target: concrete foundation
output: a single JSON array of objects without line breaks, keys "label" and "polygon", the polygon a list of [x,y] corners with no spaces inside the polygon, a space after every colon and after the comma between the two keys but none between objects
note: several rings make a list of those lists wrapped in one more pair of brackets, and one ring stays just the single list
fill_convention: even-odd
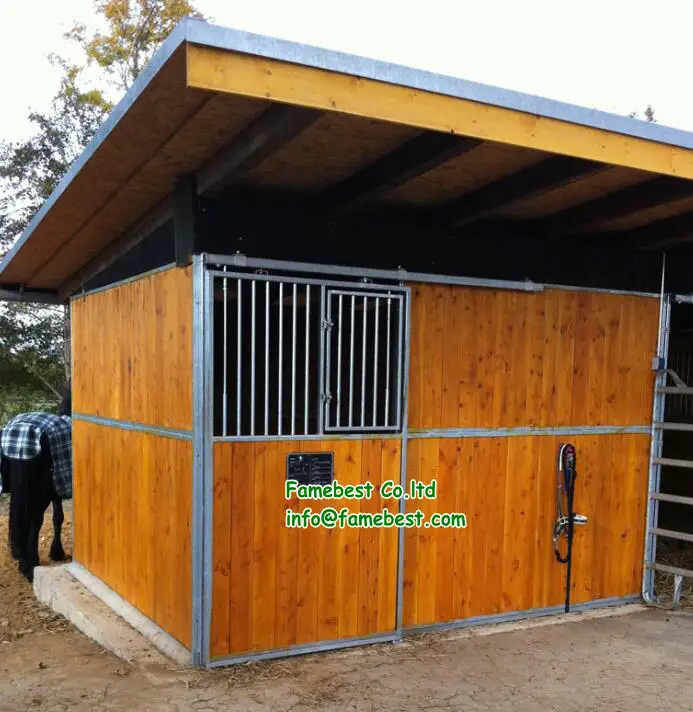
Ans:
[{"label": "concrete foundation", "polygon": [[191,665],[191,655],[183,646],[99,580],[77,564],[72,563],[64,566],[36,567],[34,575],[34,591],[37,599],[72,622],[81,632],[126,662],[166,662],[165,656],[184,666]]}]

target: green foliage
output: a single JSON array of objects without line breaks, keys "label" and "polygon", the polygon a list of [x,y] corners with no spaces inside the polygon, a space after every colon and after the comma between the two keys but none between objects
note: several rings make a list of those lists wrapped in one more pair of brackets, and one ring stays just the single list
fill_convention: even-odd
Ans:
[{"label": "green foliage", "polygon": [[[104,82],[114,81],[121,90],[129,88],[153,53],[179,20],[190,15],[201,17],[187,0],[94,0],[95,9],[108,31],[90,33],[82,23],[77,25],[66,35],[81,47],[84,53],[84,65],[73,65],[57,55],[49,55],[50,61],[61,69],[62,80],[48,112],[31,112],[28,117],[34,132],[27,140],[13,142],[0,141],[0,257],[7,251],[26,228],[45,200],[49,197],[78,155],[82,152],[112,108],[101,89],[84,90],[80,87],[83,70],[87,64],[95,64],[103,70]],[[0,425],[16,413],[29,410],[51,410],[55,408],[69,377],[68,341],[65,337],[69,329],[66,309],[0,302]]]},{"label": "green foliage", "polygon": [[[649,123],[655,123],[657,122],[654,109],[649,103],[643,113],[643,120]],[[635,118],[640,119],[639,112],[633,111],[628,114],[629,118]]]},{"label": "green foliage", "polygon": [[98,13],[106,21],[107,33],[96,32],[90,35],[83,24],[77,24],[66,36],[81,45],[89,62],[97,64],[120,89],[127,90],[132,84],[157,48],[170,33],[178,22],[186,16],[202,17],[187,0],[96,0],[95,5]]},{"label": "green foliage", "polygon": [[49,113],[31,112],[28,119],[35,130],[32,136],[26,140],[13,143],[0,142],[0,249],[3,254],[26,227],[35,213],[52,192],[73,161],[81,152],[112,108],[100,91],[94,90],[83,92],[77,87],[81,69],[68,64],[58,56],[51,56],[51,61],[62,69],[63,75],[58,92],[54,98]]}]

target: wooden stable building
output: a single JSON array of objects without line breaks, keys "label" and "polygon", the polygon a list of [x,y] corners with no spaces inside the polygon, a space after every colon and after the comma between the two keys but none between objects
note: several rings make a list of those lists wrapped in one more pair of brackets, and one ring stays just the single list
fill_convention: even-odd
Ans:
[{"label": "wooden stable building", "polygon": [[[2,298],[72,304],[75,571],[88,572],[186,648],[197,665],[213,665],[400,638],[407,632],[562,611],[565,571],[553,556],[552,531],[556,514],[556,461],[559,445],[570,441],[577,449],[576,509],[589,520],[575,531],[571,597],[578,608],[652,597],[659,509],[662,430],[652,425],[663,407],[668,319],[690,284],[693,225],[693,134],[407,68],[190,21],[179,24],[0,266]],[[436,500],[344,500],[329,504],[357,511],[465,512],[467,528],[289,528],[284,510],[327,505],[283,498],[286,478],[334,477],[344,484],[438,480]]]}]

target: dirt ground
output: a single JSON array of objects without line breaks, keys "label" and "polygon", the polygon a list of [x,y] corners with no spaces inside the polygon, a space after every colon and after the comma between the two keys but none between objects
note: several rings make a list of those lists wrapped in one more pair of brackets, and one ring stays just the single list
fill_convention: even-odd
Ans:
[{"label": "dirt ground", "polygon": [[[130,666],[107,653],[35,601],[30,586],[22,581],[6,555],[6,512],[0,502],[0,711],[58,712],[64,710],[130,712],[235,711],[274,710],[280,712],[311,710],[374,712],[382,710],[425,710],[429,712],[450,712],[454,710],[556,710],[567,711],[693,710],[693,614],[650,609],[615,617],[588,619],[557,625],[543,625],[489,635],[470,635],[468,631],[413,637],[404,642],[211,671],[184,670],[172,665]],[[42,554],[44,560],[50,543],[49,519],[47,515]],[[67,512],[65,547],[69,553],[69,512]]]}]

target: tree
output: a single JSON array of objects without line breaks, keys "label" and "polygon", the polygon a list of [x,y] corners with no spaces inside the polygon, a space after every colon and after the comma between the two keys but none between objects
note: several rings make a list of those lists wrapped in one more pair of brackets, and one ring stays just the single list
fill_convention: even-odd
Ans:
[{"label": "tree", "polygon": [[[656,123],[655,110],[649,103],[643,113],[645,121],[649,123]],[[628,114],[629,118],[640,118],[638,112],[634,111]]]},{"label": "tree", "polygon": [[77,87],[81,69],[69,64],[57,56],[51,56],[51,61],[62,69],[63,74],[58,92],[54,98],[49,113],[31,112],[28,119],[36,130],[30,139],[13,143],[0,143],[0,249],[5,252],[26,227],[35,213],[52,192],[75,158],[79,155],[110,111],[111,105],[98,90],[83,92]]},{"label": "tree", "polygon": [[[4,254],[27,227],[33,216],[52,192],[77,156],[82,152],[112,108],[104,90],[110,81],[122,91],[129,88],[159,45],[179,20],[188,15],[200,16],[188,1],[179,0],[93,0],[97,16],[105,22],[106,32],[88,31],[85,24],[77,24],[65,35],[83,49],[84,63],[76,66],[55,55],[49,57],[60,69],[63,79],[47,113],[31,112],[28,119],[35,130],[29,139],[12,143],[0,141],[0,255]],[[69,376],[69,350],[65,336],[68,332],[67,310],[62,307],[51,308],[0,302],[0,423],[13,414],[34,407],[49,408],[63,389]],[[102,69],[102,89],[81,89],[83,70],[89,63]]]},{"label": "tree", "polygon": [[171,32],[177,23],[185,16],[202,17],[188,0],[96,0],[95,5],[98,14],[104,18],[108,29],[106,33],[88,33],[84,24],[76,24],[66,36],[79,44],[89,61],[101,67],[118,88],[124,91],[130,87],[149,60],[156,49]]}]

